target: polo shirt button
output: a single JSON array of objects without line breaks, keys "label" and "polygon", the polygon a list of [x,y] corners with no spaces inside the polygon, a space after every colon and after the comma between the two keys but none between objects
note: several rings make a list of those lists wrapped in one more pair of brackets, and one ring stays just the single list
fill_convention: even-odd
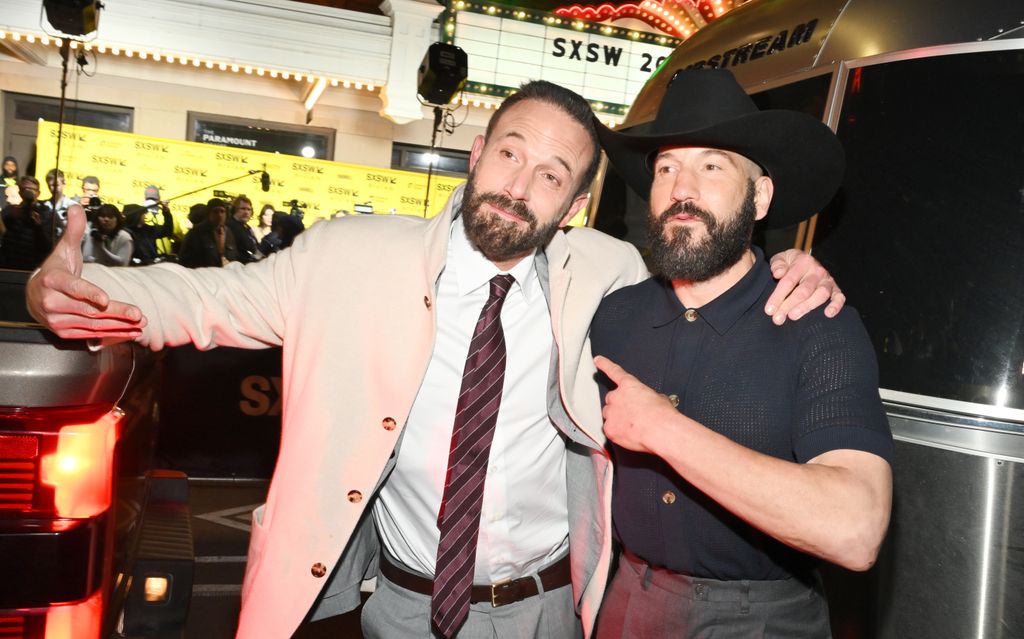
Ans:
[{"label": "polo shirt button", "polygon": [[680,400],[678,395],[674,394],[670,394],[669,396],[668,394],[668,399],[672,406],[674,407],[678,407]]},{"label": "polo shirt button", "polygon": [[362,492],[355,490],[353,490],[348,492],[347,496],[348,500],[352,503],[360,503],[362,500]]},{"label": "polo shirt button", "polygon": [[697,320],[698,316],[698,312],[694,309],[687,309],[684,314],[685,319],[689,322],[693,322]]},{"label": "polo shirt button", "polygon": [[424,296],[423,300],[426,308],[430,309],[432,305],[430,298],[428,296]]},{"label": "polo shirt button", "polygon": [[319,578],[323,578],[326,574],[326,568],[324,564],[317,562],[312,565],[311,569],[311,573],[314,577]]},{"label": "polo shirt button", "polygon": [[674,492],[670,491],[663,492],[662,499],[663,503],[669,505],[673,504],[676,500],[676,496]]}]

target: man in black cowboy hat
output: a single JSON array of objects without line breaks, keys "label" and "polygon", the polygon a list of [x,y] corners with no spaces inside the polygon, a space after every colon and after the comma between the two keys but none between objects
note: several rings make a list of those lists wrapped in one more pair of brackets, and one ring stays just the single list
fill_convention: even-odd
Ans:
[{"label": "man in black cowboy hat", "polygon": [[595,317],[591,336],[596,365],[603,373],[604,431],[612,445],[617,475],[612,502],[614,529],[625,550],[601,610],[597,637],[830,637],[828,611],[814,567],[820,558],[861,571],[872,566],[888,525],[891,502],[891,436],[880,401],[873,349],[855,311],[847,307],[831,322],[816,314],[779,328],[759,310],[770,292],[771,274],[762,252],[749,241],[756,219],[783,226],[811,216],[829,201],[841,182],[845,159],[839,141],[821,121],[794,111],[760,111],[726,70],[681,71],[671,82],[657,116],[645,136],[601,130],[602,143],[612,162],[636,191],[650,197],[649,242],[657,277],[606,296]]}]

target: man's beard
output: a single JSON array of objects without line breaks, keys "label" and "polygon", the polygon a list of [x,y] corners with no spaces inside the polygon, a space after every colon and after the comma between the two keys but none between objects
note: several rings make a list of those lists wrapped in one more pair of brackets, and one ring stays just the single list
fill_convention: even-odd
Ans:
[{"label": "man's beard", "polygon": [[[675,202],[655,219],[650,220],[648,227],[648,244],[651,253],[652,269],[656,274],[670,280],[682,280],[698,282],[706,281],[720,274],[739,261],[750,245],[756,214],[754,199],[754,182],[750,180],[745,199],[731,219],[724,221],[717,220],[709,211],[700,208],[690,202],[685,203]],[[694,228],[687,226],[681,226],[674,229],[671,237],[666,237],[665,229],[669,220],[680,212],[699,218],[704,224],[707,232],[703,240],[692,240]]]},{"label": "man's beard", "polygon": [[[536,215],[521,201],[514,200],[505,194],[489,192],[477,193],[474,187],[474,174],[470,173],[464,192],[461,207],[467,237],[473,246],[492,262],[501,262],[519,258],[547,245],[558,230],[561,215],[546,225],[541,225]],[[482,213],[481,208],[485,202],[510,212],[524,220],[528,224],[525,229],[514,222],[493,214]]]}]

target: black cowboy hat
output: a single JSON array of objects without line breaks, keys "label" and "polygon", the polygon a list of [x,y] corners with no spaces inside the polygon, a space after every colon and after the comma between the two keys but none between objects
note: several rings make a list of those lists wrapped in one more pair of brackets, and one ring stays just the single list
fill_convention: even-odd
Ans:
[{"label": "black cowboy hat", "polygon": [[833,132],[821,121],[807,114],[786,110],[760,110],[726,69],[679,70],[669,83],[655,120],[635,128],[638,132],[618,133],[598,124],[599,139],[611,162],[632,188],[646,200],[653,180],[652,161],[655,153],[662,147],[691,146],[728,150],[744,156],[761,166],[774,183],[774,194],[767,216],[767,223],[771,228],[792,225],[815,214],[830,201],[841,183],[845,165],[844,150]]}]

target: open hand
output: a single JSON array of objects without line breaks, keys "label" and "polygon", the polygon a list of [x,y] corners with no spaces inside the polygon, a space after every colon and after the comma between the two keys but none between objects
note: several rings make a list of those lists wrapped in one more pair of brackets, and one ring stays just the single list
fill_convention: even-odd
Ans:
[{"label": "open hand", "polygon": [[797,320],[808,312],[828,302],[824,312],[827,317],[835,317],[844,305],[846,298],[826,269],[810,254],[794,249],[790,249],[771,257],[772,276],[780,281],[766,303],[765,312],[772,316],[773,322],[778,325],[783,324],[786,319]]},{"label": "open hand", "polygon": [[37,321],[64,338],[138,337],[146,323],[140,309],[132,305],[110,300],[106,292],[80,277],[82,270],[81,244],[86,225],[84,209],[76,203],[67,210],[68,221],[66,229],[52,252],[35,275],[29,281],[26,288],[26,300],[29,312]]}]

